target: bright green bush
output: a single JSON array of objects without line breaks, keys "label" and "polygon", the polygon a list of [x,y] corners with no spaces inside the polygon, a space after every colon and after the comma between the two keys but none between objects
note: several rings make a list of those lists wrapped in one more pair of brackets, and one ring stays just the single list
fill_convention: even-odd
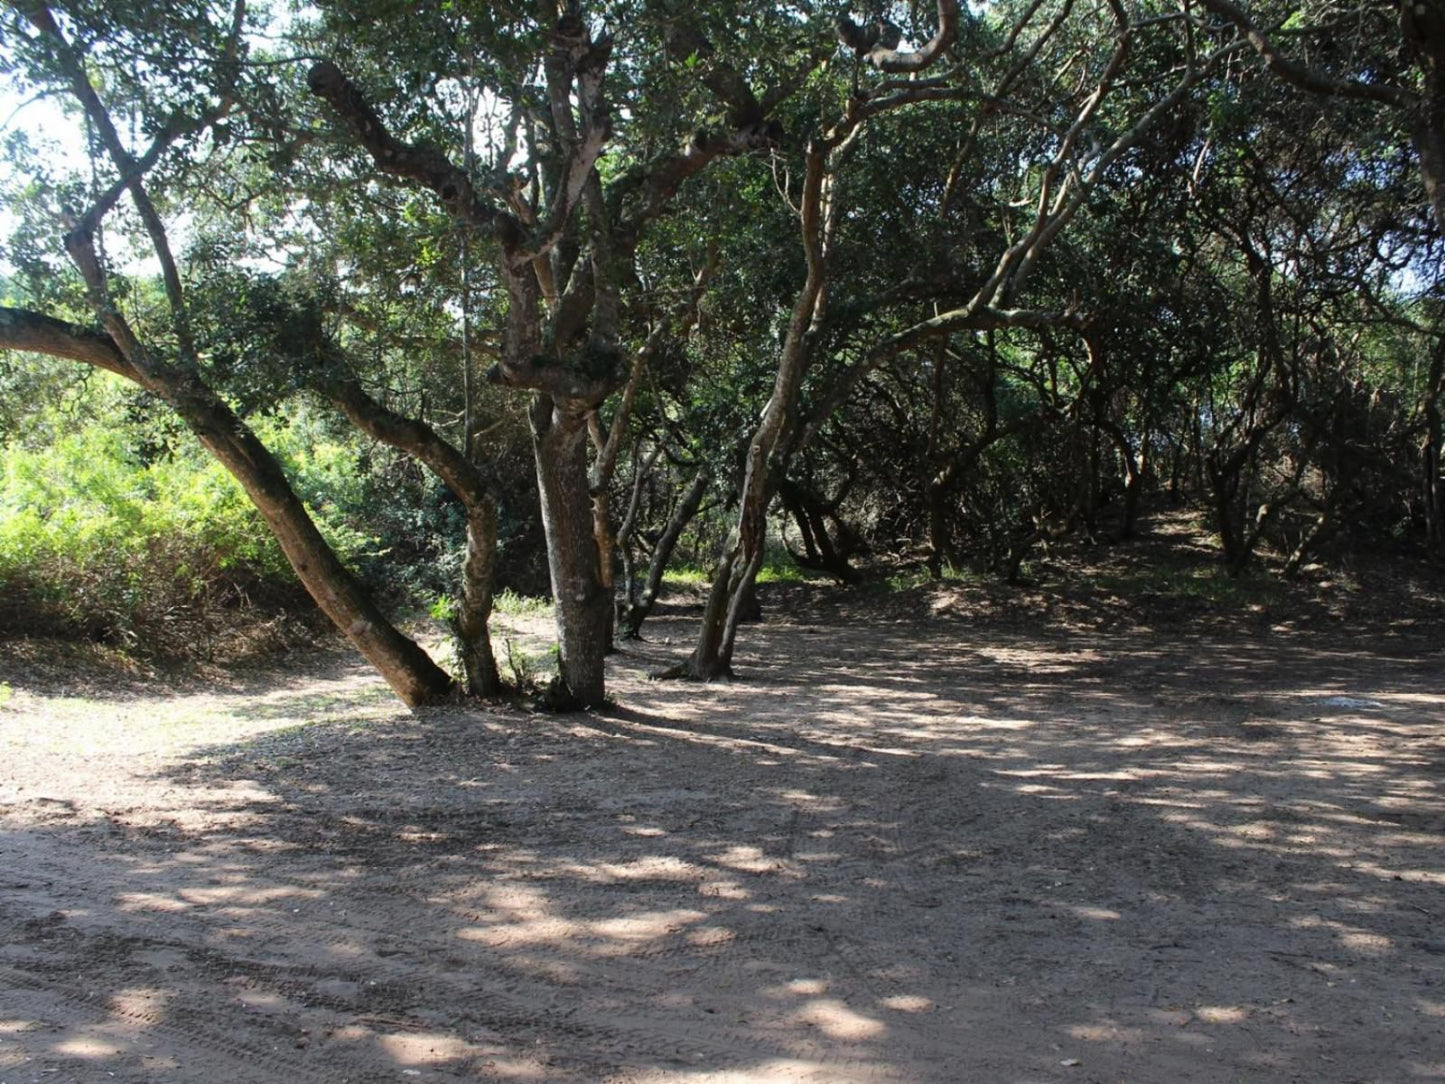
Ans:
[{"label": "bright green bush", "polygon": [[[181,440],[164,453],[141,457],[127,425],[94,421],[68,429],[53,424],[31,430],[49,434],[48,439],[0,448],[0,632],[83,636],[166,653],[204,651],[238,622],[309,607],[276,542],[234,479],[190,441]],[[356,561],[375,547],[346,517],[364,488],[355,452],[306,429],[277,421],[264,426],[263,438],[285,461],[298,489],[312,506],[324,533],[345,559]]]}]

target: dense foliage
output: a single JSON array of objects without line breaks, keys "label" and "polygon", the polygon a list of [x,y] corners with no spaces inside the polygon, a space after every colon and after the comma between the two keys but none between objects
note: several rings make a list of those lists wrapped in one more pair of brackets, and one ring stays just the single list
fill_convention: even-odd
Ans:
[{"label": "dense foliage", "polygon": [[[724,674],[760,569],[785,544],[799,562],[850,579],[863,553],[1016,579],[1033,545],[1060,534],[1124,543],[1150,500],[1193,506],[1206,514],[1229,572],[1264,561],[1282,574],[1375,544],[1445,555],[1441,229],[1445,203],[1445,21],[1437,3],[1279,6],[1066,0],[865,4],[843,14],[811,4],[674,4],[665,0],[423,6],[349,0],[302,7],[58,3],[8,8],[0,21],[0,62],[19,96],[6,138],[3,345],[110,369],[142,390],[79,390],[58,362],[16,352],[1,367],[0,621],[145,637],[184,611],[278,590],[285,564],[411,703],[447,694],[451,679],[419,658],[364,594],[445,601],[473,692],[500,688],[485,629],[494,584],[556,595],[562,663],[558,703],[597,703],[611,633],[638,635],[670,561],[708,565],[714,588],[687,675]],[[48,144],[54,116],[85,136],[71,149]]]}]

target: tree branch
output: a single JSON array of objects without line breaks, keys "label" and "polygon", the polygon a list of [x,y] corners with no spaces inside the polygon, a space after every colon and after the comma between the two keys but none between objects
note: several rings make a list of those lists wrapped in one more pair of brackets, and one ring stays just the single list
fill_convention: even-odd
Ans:
[{"label": "tree branch", "polygon": [[316,391],[335,405],[356,427],[375,439],[409,454],[425,465],[455,493],[469,510],[481,506],[490,496],[490,488],[482,472],[424,422],[399,414],[380,403],[367,393],[353,374],[338,358],[324,359],[324,368],[311,382]]},{"label": "tree branch", "polygon": [[[192,364],[197,360],[181,280],[164,225],[143,185],[138,164],[123,144],[110,115],[86,73],[80,56],[64,36],[47,6],[40,4],[28,13],[29,20],[52,40],[59,65],[71,85],[72,92],[94,124],[118,173],[124,178],[160,265],[173,322],[183,357]],[[79,236],[75,242],[68,238],[66,244],[75,256],[75,246],[89,247],[95,225],[88,217],[72,233]],[[91,282],[93,294],[97,283]],[[95,298],[102,301],[103,292]],[[116,339],[123,346],[125,340]]]},{"label": "tree branch", "polygon": [[1418,102],[1414,95],[1400,88],[1354,80],[1339,80],[1285,57],[1255,25],[1244,10],[1228,0],[1200,0],[1204,7],[1233,24],[1262,58],[1267,69],[1289,83],[1317,94],[1374,101],[1401,108],[1411,108]]},{"label": "tree branch", "polygon": [[498,231],[505,245],[509,238],[514,244],[521,239],[522,227],[511,215],[503,214],[482,199],[463,170],[454,165],[440,150],[427,144],[408,144],[391,136],[360,90],[329,60],[316,63],[308,72],[308,85],[312,93],[329,104],[346,128],[369,154],[382,172],[419,183],[433,191],[454,219],[479,228],[490,228]]},{"label": "tree branch", "polygon": [[958,0],[937,0],[938,26],[934,37],[917,51],[900,51],[896,49],[896,40],[891,47],[886,39],[873,42],[863,55],[867,63],[881,71],[894,74],[922,71],[933,64],[952,44],[957,35],[959,16]]},{"label": "tree branch", "polygon": [[107,334],[28,310],[0,307],[0,349],[32,352],[80,362],[106,370],[137,382],[139,374],[117,347],[113,339]]}]

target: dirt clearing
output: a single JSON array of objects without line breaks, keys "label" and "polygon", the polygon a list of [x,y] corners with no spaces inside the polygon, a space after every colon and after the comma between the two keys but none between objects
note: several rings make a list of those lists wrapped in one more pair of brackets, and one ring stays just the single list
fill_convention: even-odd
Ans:
[{"label": "dirt clearing", "polygon": [[798,588],[774,593],[766,624],[743,632],[739,683],[700,686],[646,681],[645,672],[676,659],[692,625],[684,614],[655,622],[651,640],[613,659],[614,713],[561,718],[466,710],[407,716],[360,664],[329,654],[218,690],[75,695],[11,666],[0,713],[0,1082],[252,1081],[837,1082],[1445,1081],[1445,671],[1436,636],[1250,628],[1013,629],[971,619],[944,591],[826,596]]}]

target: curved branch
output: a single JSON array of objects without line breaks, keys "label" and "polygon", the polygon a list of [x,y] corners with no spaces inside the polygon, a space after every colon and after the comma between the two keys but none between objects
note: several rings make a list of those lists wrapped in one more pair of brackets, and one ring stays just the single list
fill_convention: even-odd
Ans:
[{"label": "curved branch", "polygon": [[[189,362],[195,362],[196,353],[180,275],[163,222],[142,182],[142,169],[124,145],[110,115],[85,70],[83,56],[64,36],[47,6],[42,3],[29,12],[28,18],[40,31],[51,39],[60,68],[70,83],[73,94],[93,123],[119,175],[124,179],[161,267],[162,277],[182,355]],[[89,245],[97,220],[87,216],[66,240],[67,248],[71,250]],[[95,210],[102,212],[110,206],[104,203],[107,195]]]},{"label": "curved branch", "polygon": [[[575,367],[557,362],[543,355],[535,355],[524,360],[499,362],[486,372],[486,381],[515,390],[528,390],[541,392],[555,400],[591,407],[599,404],[623,384],[627,373],[618,364],[616,355],[585,359],[583,364]],[[587,365],[588,360],[594,360],[599,364]]]},{"label": "curved branch", "polygon": [[1282,54],[1255,25],[1244,10],[1228,0],[1200,0],[1204,7],[1233,24],[1260,56],[1268,70],[1290,83],[1317,94],[1374,101],[1402,108],[1411,108],[1417,101],[1414,95],[1400,88],[1354,80],[1338,80],[1290,59]]},{"label": "curved branch", "polygon": [[455,493],[469,510],[483,505],[492,496],[487,480],[480,470],[430,426],[421,421],[395,412],[369,395],[354,376],[335,363],[312,382],[318,392],[330,401],[359,429],[380,442],[410,454],[427,467]]},{"label": "curved branch", "polygon": [[138,380],[138,373],[107,334],[28,310],[0,306],[0,349],[27,351],[77,361],[106,370],[134,381]]},{"label": "curved branch", "polygon": [[918,72],[930,67],[956,40],[960,15],[957,0],[937,0],[938,28],[933,38],[917,51],[900,51],[895,47],[889,47],[887,37],[873,44],[864,55],[866,62],[879,71],[894,74]]},{"label": "curved branch", "polygon": [[308,85],[312,93],[329,104],[347,129],[370,155],[380,170],[393,176],[418,182],[434,192],[454,219],[481,228],[511,229],[513,237],[520,237],[523,228],[512,216],[503,214],[482,200],[467,175],[436,148],[427,144],[408,144],[392,136],[362,93],[333,62],[326,60],[313,65],[308,74]]}]

